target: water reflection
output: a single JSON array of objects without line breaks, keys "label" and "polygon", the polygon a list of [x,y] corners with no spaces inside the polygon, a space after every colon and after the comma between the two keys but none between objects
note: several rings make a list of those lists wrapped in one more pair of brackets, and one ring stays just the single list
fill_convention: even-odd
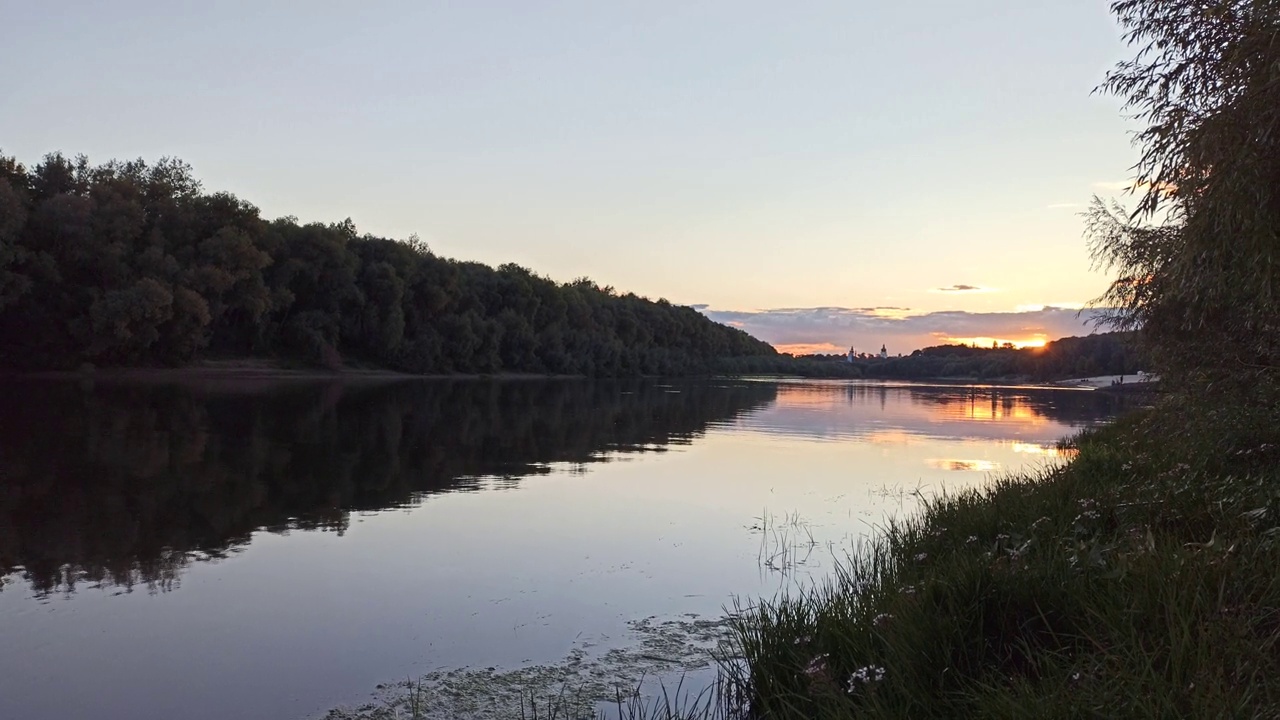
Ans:
[{"label": "water reflection", "polygon": [[511,487],[524,475],[546,473],[551,463],[587,464],[691,442],[713,422],[729,420],[774,401],[774,385],[747,383],[698,384],[696,392],[669,383],[504,382],[473,381],[365,384],[185,385],[109,385],[86,388],[67,383],[33,382],[6,384],[0,406],[0,576],[19,571],[36,593],[71,592],[84,585],[171,590],[189,563],[234,553],[258,529],[346,531],[352,512],[410,505],[431,493]]},{"label": "water reflection", "polygon": [[944,470],[968,472],[980,472],[989,473],[1000,469],[1000,465],[994,461],[982,459],[926,459],[925,462],[928,467]]},{"label": "water reflection", "polygon": [[[315,717],[337,704],[363,702],[379,683],[461,668],[562,666],[569,648],[605,665],[618,655],[655,657],[636,624],[718,618],[734,598],[760,597],[828,574],[833,556],[936,491],[977,487],[991,474],[1051,461],[1058,437],[1112,415],[1114,402],[1103,395],[1029,389],[783,382],[416,382],[388,384],[234,383],[196,387],[28,383],[0,386],[0,584],[0,717],[187,718],[201,720]],[[792,519],[766,536],[752,522],[767,515]],[[790,555],[802,529],[805,555]]]},{"label": "water reflection", "polygon": [[1051,446],[1063,435],[1063,428],[1086,427],[1114,414],[1123,400],[1111,394],[1030,387],[818,382],[779,383],[775,409],[765,417],[754,417],[742,423],[742,427],[772,434],[786,434],[817,439],[844,439],[886,444],[903,444],[921,436],[1008,441],[1013,438],[1026,445]]}]

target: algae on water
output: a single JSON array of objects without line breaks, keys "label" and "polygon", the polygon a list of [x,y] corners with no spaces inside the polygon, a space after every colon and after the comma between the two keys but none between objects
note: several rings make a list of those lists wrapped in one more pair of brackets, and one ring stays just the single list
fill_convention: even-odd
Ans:
[{"label": "algae on water", "polygon": [[662,620],[654,616],[628,622],[628,643],[601,651],[599,643],[579,642],[561,661],[512,669],[462,668],[436,671],[413,680],[380,686],[374,701],[357,708],[340,708],[329,711],[323,720],[456,720],[486,720],[548,716],[573,720],[597,717],[605,706],[621,698],[633,700],[676,690],[692,699],[709,690],[715,681],[715,658],[724,652],[729,635],[729,617],[710,619],[690,614]]}]

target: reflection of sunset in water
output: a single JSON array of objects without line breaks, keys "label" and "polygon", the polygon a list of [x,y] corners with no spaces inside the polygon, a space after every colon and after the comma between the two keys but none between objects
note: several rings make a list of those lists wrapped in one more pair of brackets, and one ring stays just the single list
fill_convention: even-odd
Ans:
[{"label": "reflection of sunset in water", "polygon": [[986,472],[996,471],[1001,467],[1000,463],[994,461],[977,459],[926,459],[924,464],[935,469],[953,471]]},{"label": "reflection of sunset in water", "polygon": [[1029,446],[1018,452],[1060,457],[1051,444],[1072,431],[1074,416],[1094,418],[1092,407],[1105,398],[1084,393],[1033,387],[932,385],[907,383],[815,380],[777,383],[777,401],[767,413],[747,423],[760,430],[794,434],[803,426],[804,434],[867,439],[879,444],[904,443],[912,436],[942,436],[962,438],[1015,438]]},{"label": "reflection of sunset in water", "polygon": [[947,395],[930,398],[929,402],[935,405],[938,414],[948,418],[972,420],[1011,420],[1039,424],[1047,422],[1046,418],[1028,405],[1025,397],[1003,393],[995,389],[976,389],[963,393]]},{"label": "reflection of sunset in water", "polygon": [[884,430],[873,430],[866,435],[866,441],[876,444],[906,444],[920,438],[919,435],[900,429],[886,429]]},{"label": "reflection of sunset in water", "polygon": [[[0,418],[0,485],[0,538],[0,624],[6,653],[0,653],[0,718],[165,716],[198,719],[299,716],[298,696],[364,701],[373,683],[419,667],[562,667],[567,647],[592,664],[616,651],[630,658],[636,618],[687,625],[689,617],[720,618],[738,597],[768,597],[829,578],[833,560],[943,494],[981,489],[1011,473],[1061,463],[1055,441],[1113,416],[1121,397],[1092,391],[893,382],[721,378],[711,381],[410,381],[392,384],[290,384],[271,392],[67,384],[55,393],[34,384],[5,394],[9,409]],[[354,607],[374,608],[342,640],[341,658],[358,658],[350,672],[333,663],[334,628],[348,627]],[[120,647],[138,648],[123,674],[101,683],[103,669],[119,668]],[[283,668],[296,670],[286,685],[258,682]],[[419,548],[450,548],[445,561],[424,560]],[[151,592],[115,593],[115,577]],[[772,547],[785,547],[783,566],[774,564]],[[801,532],[814,553],[798,553]],[[229,700],[224,687],[248,688]]]},{"label": "reflection of sunset in water", "polygon": [[1075,456],[1079,451],[1072,448],[1067,449],[1061,448],[1056,445],[1047,445],[1027,443],[1014,441],[1012,445],[1013,452],[1017,453],[1043,456],[1056,459],[1069,459]]}]

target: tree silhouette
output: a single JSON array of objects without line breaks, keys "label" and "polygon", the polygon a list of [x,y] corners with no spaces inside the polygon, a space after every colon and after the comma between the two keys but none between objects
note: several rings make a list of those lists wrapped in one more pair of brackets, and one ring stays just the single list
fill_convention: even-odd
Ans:
[{"label": "tree silhouette", "polygon": [[92,166],[83,155],[71,160],[55,152],[29,171],[14,159],[0,155],[0,336],[12,339],[0,347],[0,366],[24,369],[74,368],[86,362],[102,365],[181,365],[209,357],[263,356],[334,368],[353,362],[419,373],[490,373],[504,371],[615,376],[716,372],[735,359],[758,359],[762,366],[783,361],[771,347],[739,330],[716,323],[690,308],[616,292],[584,278],[561,284],[511,263],[498,268],[437,257],[421,240],[399,241],[360,234],[352,222],[299,224],[293,217],[264,221],[255,207],[227,193],[205,193],[187,164],[166,157],[151,166],[140,160]]}]

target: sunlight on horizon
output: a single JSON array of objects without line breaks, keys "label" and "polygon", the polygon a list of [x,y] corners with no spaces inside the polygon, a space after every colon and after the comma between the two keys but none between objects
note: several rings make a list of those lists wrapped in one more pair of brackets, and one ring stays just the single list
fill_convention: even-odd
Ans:
[{"label": "sunlight on horizon", "polygon": [[772,345],[778,352],[797,356],[806,355],[829,354],[844,354],[848,351],[832,343],[776,343]]},{"label": "sunlight on horizon", "polygon": [[[935,346],[960,345],[968,347],[991,348],[994,342],[999,348],[1009,344],[1016,349],[1042,349],[1051,341],[1046,334],[1034,338],[1018,340],[983,336],[975,337],[948,337],[939,339]],[[796,356],[813,355],[845,355],[849,350],[836,344],[820,342],[816,343],[774,343],[773,347],[779,352]],[[877,351],[874,348],[862,351],[874,356]]]},{"label": "sunlight on horizon", "polygon": [[980,348],[990,348],[994,345],[1001,347],[1011,345],[1016,349],[1022,349],[1026,348],[1035,349],[1044,348],[1048,341],[1047,336],[1040,335],[1034,338],[1018,340],[1012,339],[987,337],[983,336],[959,338],[951,337],[946,338],[941,344],[948,345],[962,345]]}]

